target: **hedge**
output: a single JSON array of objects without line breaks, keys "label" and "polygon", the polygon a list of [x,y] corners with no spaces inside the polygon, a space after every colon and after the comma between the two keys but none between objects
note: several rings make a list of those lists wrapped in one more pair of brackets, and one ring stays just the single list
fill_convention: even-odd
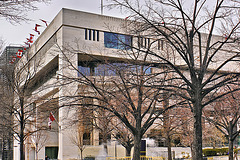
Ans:
[{"label": "hedge", "polygon": [[[213,149],[207,148],[205,149],[203,149],[203,156],[207,157],[208,156],[213,156],[224,155],[228,155],[228,148],[217,148]],[[239,151],[240,149],[234,149],[234,152]]]}]

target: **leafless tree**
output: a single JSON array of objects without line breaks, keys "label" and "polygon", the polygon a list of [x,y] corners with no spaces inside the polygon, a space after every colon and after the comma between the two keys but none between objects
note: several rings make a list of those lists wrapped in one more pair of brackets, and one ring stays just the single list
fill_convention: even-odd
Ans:
[{"label": "leafless tree", "polygon": [[[170,68],[174,73],[174,77],[179,82],[172,85],[156,85],[156,87],[167,91],[188,101],[193,113],[194,121],[192,156],[193,160],[202,160],[202,109],[206,106],[227,93],[223,93],[217,97],[210,99],[206,99],[207,95],[228,84],[233,84],[237,85],[239,74],[238,64],[239,58],[238,48],[239,34],[239,18],[238,14],[240,5],[239,1],[233,0],[206,0],[202,1],[196,0],[192,1],[188,0],[184,1],[180,0],[150,0],[146,1],[134,0],[110,0],[110,7],[118,7],[129,14],[129,27],[130,32],[141,37],[149,38],[153,43],[163,42],[172,48],[171,55],[167,54],[165,50],[158,52],[154,48],[146,50],[137,48],[134,48],[139,51],[144,55],[147,53],[149,57],[154,57],[159,64],[164,64]],[[233,92],[239,89],[236,88],[228,92]]]},{"label": "leafless tree", "polygon": [[[38,83],[40,82],[38,81],[45,82],[49,75],[42,76],[40,80],[38,76],[42,63],[41,58],[33,58],[29,62],[29,54],[30,53],[26,52],[24,57],[18,61],[17,65],[12,66],[13,69],[10,70],[8,67],[2,67],[2,74],[6,77],[6,82],[4,85],[8,87],[11,92],[10,98],[8,97],[9,101],[5,101],[5,103],[10,102],[4,106],[10,111],[11,115],[11,124],[8,126],[15,139],[19,141],[20,145],[20,159],[23,160],[25,159],[24,143],[27,138],[38,131],[48,129],[47,124],[47,118],[50,114],[46,114],[46,110],[53,107],[49,107],[43,109],[45,101],[48,101],[46,97],[37,96],[35,91],[38,93],[43,90],[50,87],[52,85],[39,88]],[[35,103],[39,103],[40,108]],[[34,67],[30,69],[30,65]],[[3,95],[7,98],[8,95]],[[54,104],[51,105],[54,106]]]},{"label": "leafless tree", "polygon": [[39,9],[35,6],[36,2],[43,2],[45,3],[51,1],[49,0],[1,0],[0,3],[0,17],[3,18],[4,18],[11,23],[20,23],[31,20],[28,18],[26,13],[29,11],[33,11]]},{"label": "leafless tree", "polygon": [[[127,57],[124,61],[101,59],[101,57],[95,56],[77,49],[69,48],[65,46],[63,49],[59,49],[65,57],[65,61],[69,69],[77,71],[80,77],[75,78],[63,74],[60,81],[68,83],[77,83],[81,91],[78,95],[68,96],[68,104],[73,105],[84,99],[92,99],[91,103],[79,104],[86,107],[92,107],[93,110],[102,109],[119,119],[129,130],[133,134],[134,140],[134,148],[133,159],[140,159],[141,141],[142,137],[160,115],[169,108],[176,106],[176,104],[168,106],[168,108],[162,108],[162,100],[163,94],[161,89],[151,87],[155,84],[165,83],[164,79],[166,75],[165,71],[155,74],[153,69],[160,69],[157,67],[155,68],[154,65],[150,64],[144,59],[138,57],[138,53],[130,49],[128,50],[122,50],[121,53]],[[91,72],[92,74],[96,73],[100,73],[96,76],[92,75],[86,75],[82,69],[76,68],[68,57],[79,53],[83,54],[87,57],[87,61],[83,61],[84,65],[95,62],[102,68],[98,71],[96,70]],[[186,101],[179,101],[178,104],[180,105]]]},{"label": "leafless tree", "polygon": [[70,136],[70,138],[73,144],[77,146],[80,151],[80,159],[82,160],[83,158],[83,152],[85,148],[84,139],[84,135],[85,131],[83,130],[85,130],[83,125],[81,125],[75,128]]},{"label": "leafless tree", "polygon": [[31,145],[32,143],[35,147],[35,150],[36,160],[38,160],[38,154],[40,150],[44,147],[48,139],[48,135],[45,130],[38,130],[40,131],[36,132],[27,138],[30,138],[31,140]]},{"label": "leafless tree", "polygon": [[[237,90],[237,92],[226,95],[217,101],[212,104],[212,107],[208,108],[207,106],[205,110],[204,111],[204,115],[206,119],[228,138],[229,146],[229,160],[233,160],[233,152],[234,142],[235,140],[238,136],[240,132],[239,128],[238,130],[237,128],[237,124],[240,118],[240,114],[239,97],[238,97],[240,93]],[[229,86],[224,89],[228,90],[232,90]]]},{"label": "leafless tree", "polygon": [[132,133],[126,128],[124,124],[120,122],[121,123],[117,122],[120,120],[114,120],[116,121],[112,124],[114,124],[114,128],[112,132],[113,137],[117,140],[117,142],[121,144],[126,150],[126,156],[129,157],[131,156],[131,151],[134,145],[134,137]]}]

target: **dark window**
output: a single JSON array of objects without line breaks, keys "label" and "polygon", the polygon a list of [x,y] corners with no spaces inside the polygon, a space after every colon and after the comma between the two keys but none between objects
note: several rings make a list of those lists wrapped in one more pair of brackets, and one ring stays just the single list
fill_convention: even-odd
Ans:
[{"label": "dark window", "polygon": [[132,41],[132,37],[128,35],[118,34],[116,33],[104,32],[104,44],[106,48],[124,49],[130,49],[130,48]]},{"label": "dark window", "polygon": [[97,41],[99,41],[99,31],[98,30],[96,31]]},{"label": "dark window", "polygon": [[95,41],[95,30],[91,30],[93,31],[93,41]]},{"label": "dark window", "polygon": [[78,66],[78,71],[79,69],[78,76],[82,76],[80,75],[82,74],[86,76],[90,76],[90,67],[86,66]]},{"label": "dark window", "polygon": [[87,35],[88,30],[86,28],[85,30],[85,40],[87,40],[87,37],[88,33]]},{"label": "dark window", "polygon": [[90,29],[85,29],[85,40],[88,40],[99,41],[99,31],[98,30]]},{"label": "dark window", "polygon": [[119,75],[119,72],[136,72],[140,73],[141,69],[142,66],[143,68],[143,73],[144,75],[151,74],[152,68],[151,66],[146,66],[148,65],[143,66],[130,64],[124,63],[115,63],[117,62],[112,63],[88,62],[89,63],[80,62],[78,68],[79,71],[78,76],[82,77],[81,76],[82,74],[86,76],[115,76]]},{"label": "dark window", "polygon": [[90,133],[84,133],[83,136],[83,145],[90,145],[90,136],[91,138]]},{"label": "dark window", "polygon": [[151,44],[151,39],[150,38],[138,37],[138,47],[147,48],[148,47],[149,48]]},{"label": "dark window", "polygon": [[45,147],[45,156],[47,156],[51,159],[57,159],[58,155],[58,147]]},{"label": "dark window", "polygon": [[92,30],[90,28],[89,30],[89,40],[91,40],[92,34]]}]

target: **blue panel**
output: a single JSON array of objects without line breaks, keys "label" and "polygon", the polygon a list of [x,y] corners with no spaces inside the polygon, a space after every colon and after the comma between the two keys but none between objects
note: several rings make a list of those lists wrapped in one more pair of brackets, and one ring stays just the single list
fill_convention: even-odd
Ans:
[{"label": "blue panel", "polygon": [[132,38],[131,36],[119,34],[107,32],[104,32],[104,46],[107,48],[124,49],[130,49]]},{"label": "blue panel", "polygon": [[90,76],[90,68],[88,67],[78,66],[78,71],[79,69],[78,76],[82,76],[81,75],[80,73],[84,74],[86,76]]}]

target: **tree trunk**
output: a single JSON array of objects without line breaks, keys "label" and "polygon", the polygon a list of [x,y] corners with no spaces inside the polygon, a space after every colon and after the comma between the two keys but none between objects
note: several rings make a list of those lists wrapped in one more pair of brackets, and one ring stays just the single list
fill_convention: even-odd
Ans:
[{"label": "tree trunk", "polygon": [[133,156],[133,160],[140,160],[140,156],[141,146],[141,136],[139,132],[137,132],[135,136],[134,134],[134,149]]},{"label": "tree trunk", "polygon": [[104,152],[108,155],[107,140],[107,135],[106,133],[103,137],[103,140]]},{"label": "tree trunk", "polygon": [[229,160],[233,160],[233,140],[234,142],[233,135],[233,128],[232,121],[230,121],[229,124]]},{"label": "tree trunk", "polygon": [[169,135],[167,137],[167,142],[168,156],[168,160],[172,160],[171,147],[171,139]]},{"label": "tree trunk", "polygon": [[132,147],[125,147],[126,151],[126,157],[130,157],[131,155],[131,151]]},{"label": "tree trunk", "polygon": [[13,158],[13,145],[12,142],[13,144],[12,138],[14,137],[11,136],[11,132],[9,135],[8,142],[8,156],[9,160],[12,160]]},{"label": "tree trunk", "polygon": [[83,149],[81,149],[80,152],[80,159],[82,160],[83,158]]},{"label": "tree trunk", "polygon": [[20,99],[20,105],[21,109],[20,114],[20,134],[19,138],[20,142],[20,160],[25,160],[24,145],[24,104],[22,99]]},{"label": "tree trunk", "polygon": [[38,144],[36,144],[35,150],[36,160],[38,160]]},{"label": "tree trunk", "polygon": [[5,142],[5,138],[3,136],[2,143],[2,160],[5,160],[5,151],[6,153],[5,149],[5,145],[6,147]]},{"label": "tree trunk", "polygon": [[196,103],[193,104],[194,124],[193,137],[192,154],[192,160],[201,160],[203,159],[202,154],[202,106],[200,105],[200,101],[197,97],[196,99]]},{"label": "tree trunk", "polygon": [[233,141],[232,139],[229,135],[229,149],[228,147],[229,151],[229,160],[233,160],[233,143],[234,139]]}]

